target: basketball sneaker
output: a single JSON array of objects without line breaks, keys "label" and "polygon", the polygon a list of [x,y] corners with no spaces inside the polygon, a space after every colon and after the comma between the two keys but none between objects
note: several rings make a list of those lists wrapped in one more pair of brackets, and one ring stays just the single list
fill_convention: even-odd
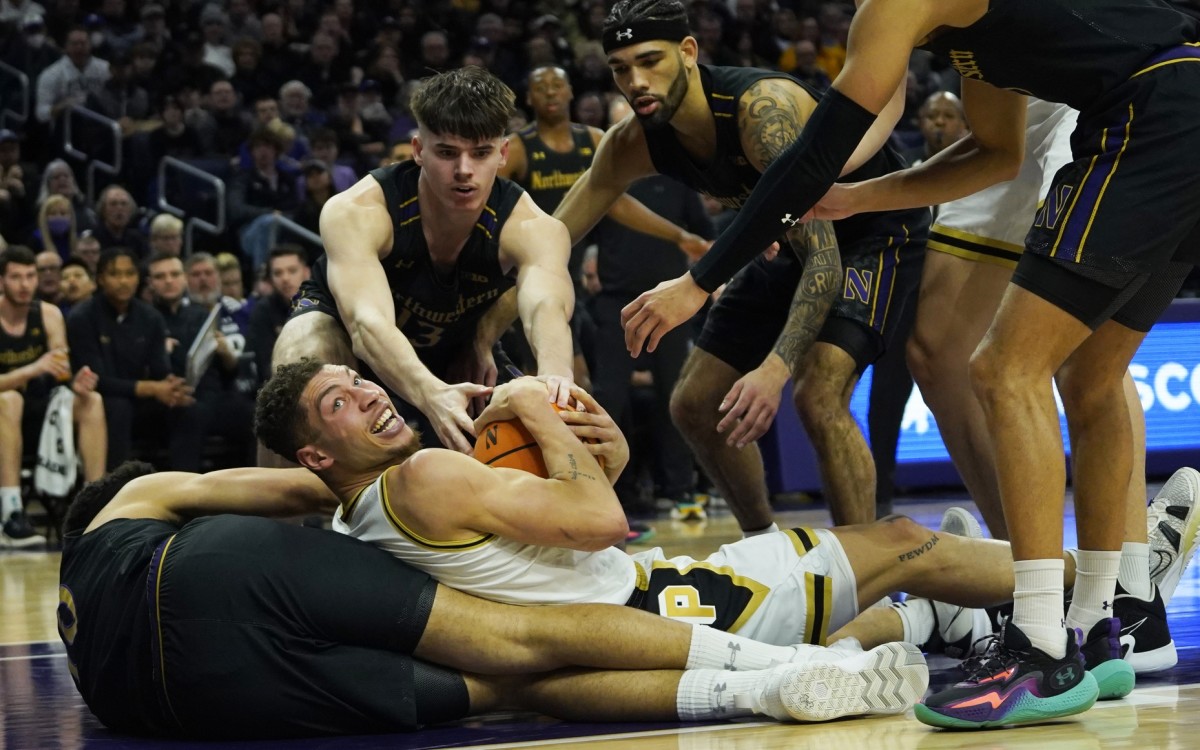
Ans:
[{"label": "basketball sneaker", "polygon": [[1120,620],[1121,625],[1119,639],[1121,655],[1132,667],[1135,673],[1145,673],[1161,671],[1173,667],[1178,661],[1177,651],[1168,627],[1164,602],[1160,592],[1155,587],[1153,599],[1146,601],[1126,593],[1118,582],[1113,605],[1114,616]]},{"label": "basketball sneaker", "polygon": [[998,635],[994,636],[985,653],[964,663],[968,678],[952,687],[932,695],[914,708],[916,718],[925,724],[945,728],[974,729],[1041,722],[1082,712],[1091,707],[1097,698],[1098,688],[1095,678],[1087,671],[1078,643],[1078,630],[1066,632],[1067,650],[1065,658],[1057,659],[1034,647],[1020,629],[1009,620]]},{"label": "basketball sneaker", "polygon": [[1115,617],[1101,619],[1090,630],[1081,649],[1088,670],[1096,680],[1098,691],[1098,700],[1108,700],[1122,698],[1132,692],[1135,682],[1134,667],[1121,656],[1122,649],[1120,639],[1121,621]]},{"label": "basketball sneaker", "polygon": [[703,505],[693,496],[689,494],[677,499],[670,511],[670,519],[678,521],[703,521],[707,520],[707,513]]},{"label": "basketball sneaker", "polygon": [[625,544],[643,544],[648,542],[657,535],[654,527],[644,523],[629,521],[628,526],[629,530],[626,536]]},{"label": "basketball sneaker", "polygon": [[44,547],[46,543],[46,538],[38,533],[22,512],[17,512],[10,515],[9,519],[5,521],[0,529],[0,547],[15,549],[28,549],[36,547]]},{"label": "basketball sneaker", "polygon": [[1148,508],[1147,522],[1148,540],[1150,548],[1151,582],[1157,586],[1165,603],[1169,602],[1180,579],[1195,552],[1200,515],[1194,512],[1200,489],[1200,472],[1184,466],[1174,473],[1158,492]]},{"label": "basketball sneaker", "polygon": [[918,648],[910,644],[888,643],[864,652],[854,653],[832,661],[818,660],[780,665],[766,672],[764,680],[753,694],[735,696],[735,704],[781,720],[819,722],[846,716],[873,714],[901,714],[920,700],[928,686],[929,674],[925,659]]},{"label": "basketball sneaker", "polygon": [[939,530],[947,533],[969,538],[984,538],[981,526],[974,516],[965,509],[958,507],[949,507],[943,514]]}]

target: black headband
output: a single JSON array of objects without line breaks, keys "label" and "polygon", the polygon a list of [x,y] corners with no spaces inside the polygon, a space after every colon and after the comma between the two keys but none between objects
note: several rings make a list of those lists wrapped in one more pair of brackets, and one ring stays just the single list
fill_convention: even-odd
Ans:
[{"label": "black headband", "polygon": [[650,20],[629,22],[621,26],[605,29],[603,33],[603,46],[606,54],[627,46],[648,41],[659,40],[674,42],[680,42],[691,33],[685,19],[677,20]]}]

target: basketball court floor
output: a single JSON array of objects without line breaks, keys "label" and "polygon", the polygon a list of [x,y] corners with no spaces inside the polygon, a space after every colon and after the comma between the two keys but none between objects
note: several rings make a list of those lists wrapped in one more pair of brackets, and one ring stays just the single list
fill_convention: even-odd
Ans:
[{"label": "basketball court floor", "polygon": [[[529,714],[491,715],[452,726],[430,728],[407,734],[329,738],[285,742],[195,743],[139,739],[109,732],[89,713],[72,684],[56,628],[58,553],[0,551],[0,747],[14,750],[96,748],[102,750],[235,747],[340,750],[378,748],[417,750],[451,747],[585,747],[589,750],[768,750],[772,748],[812,748],[822,750],[937,750],[955,748],[1086,750],[1105,748],[1200,748],[1200,566],[1189,567],[1167,610],[1180,664],[1172,671],[1140,677],[1136,690],[1126,699],[1099,704],[1084,714],[1043,726],[976,732],[935,731],[907,716],[852,719],[812,725],[784,724],[757,720],[704,724],[585,724],[560,722]],[[739,536],[733,519],[722,515],[699,525],[658,520],[656,543],[671,553],[701,557]],[[936,528],[945,506],[974,507],[960,496],[950,495],[898,498],[896,509]],[[821,506],[780,513],[780,525],[825,525],[829,516]],[[952,661],[930,657],[933,686],[949,684],[958,677]]]}]

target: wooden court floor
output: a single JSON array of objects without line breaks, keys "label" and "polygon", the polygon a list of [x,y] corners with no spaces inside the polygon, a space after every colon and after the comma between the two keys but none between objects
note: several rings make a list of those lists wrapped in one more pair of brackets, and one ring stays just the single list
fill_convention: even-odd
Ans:
[{"label": "wooden court floor", "polygon": [[[400,748],[577,746],[591,749],[752,750],[775,748],[937,750],[956,748],[1087,750],[1094,748],[1200,748],[1200,568],[1190,567],[1167,610],[1181,663],[1169,672],[1141,677],[1134,693],[1126,699],[1101,704],[1078,717],[1043,726],[969,733],[934,731],[907,716],[846,720],[816,725],[785,725],[761,721],[692,725],[664,724],[570,724],[531,715],[493,715],[449,727],[434,727],[411,734],[330,738],[303,741],[241,743],[224,746],[263,748]],[[122,749],[215,747],[221,744],[151,741],[110,733],[88,712],[71,683],[55,624],[58,553],[0,552],[0,748]],[[659,520],[653,542],[671,553],[701,557],[738,536],[735,523],[726,515],[698,525]],[[935,527],[944,508],[952,503],[973,509],[962,497],[948,496],[899,499],[897,510]],[[822,507],[780,513],[781,525],[824,525],[828,518]],[[930,661],[934,684],[951,683],[956,675],[952,662],[935,656]]]}]

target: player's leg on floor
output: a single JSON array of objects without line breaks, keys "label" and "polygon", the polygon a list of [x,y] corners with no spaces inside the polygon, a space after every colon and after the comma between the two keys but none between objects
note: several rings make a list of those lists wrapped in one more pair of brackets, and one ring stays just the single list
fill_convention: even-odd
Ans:
[{"label": "player's leg on floor", "polygon": [[869,523],[875,518],[875,465],[861,428],[849,409],[849,402],[858,378],[855,360],[842,348],[823,342],[816,342],[803,362],[794,393],[795,407],[817,454],[823,489],[835,526]]},{"label": "player's leg on floor", "polygon": [[720,359],[697,347],[688,356],[671,399],[671,416],[680,433],[691,448],[705,473],[714,483],[725,499],[743,531],[755,531],[769,526],[773,523],[761,453],[756,442],[739,449],[727,445],[723,436],[715,430],[722,416],[718,409],[722,400],[742,374]]},{"label": "player's leg on floor", "polygon": [[930,251],[926,257],[915,326],[907,347],[909,367],[927,405],[933,413],[947,449],[971,497],[979,508],[993,538],[1007,539],[1007,531],[997,483],[991,440],[983,411],[971,387],[968,375],[968,363],[989,325],[1012,275],[1011,267],[959,258],[943,252]]}]

